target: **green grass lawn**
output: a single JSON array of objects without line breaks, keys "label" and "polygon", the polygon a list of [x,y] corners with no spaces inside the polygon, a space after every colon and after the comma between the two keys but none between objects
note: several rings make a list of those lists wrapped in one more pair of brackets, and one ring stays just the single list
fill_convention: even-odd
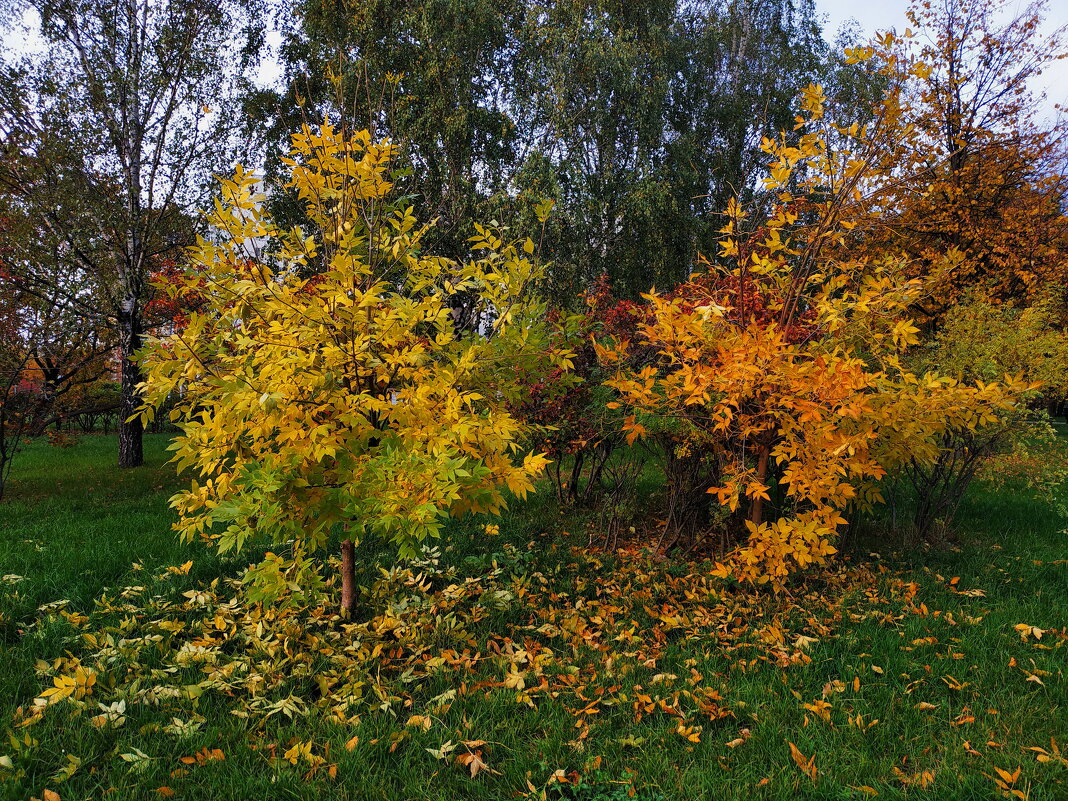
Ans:
[{"label": "green grass lawn", "polygon": [[[892,542],[866,542],[832,574],[814,577],[777,599],[706,579],[707,565],[663,562],[636,551],[591,556],[573,548],[587,542],[582,520],[563,518],[544,495],[516,506],[500,522],[501,535],[487,536],[480,521],[458,521],[439,545],[441,561],[386,580],[376,570],[383,551],[361,547],[365,580],[379,584],[362,602],[363,623],[347,628],[325,607],[285,614],[232,605],[233,580],[253,555],[224,561],[200,545],[182,545],[173,537],[167,497],[180,484],[164,461],[165,438],[149,437],[147,467],[125,472],[114,468],[114,439],[89,437],[67,450],[32,442],[18,458],[0,522],[0,797],[84,799],[508,799],[512,798],[649,799],[937,798],[942,799],[1068,799],[1068,628],[1068,551],[1062,521],[1022,493],[973,493],[960,512],[960,548],[901,554]],[[52,704],[36,719],[32,702],[60,676],[73,675],[76,659],[97,678],[85,698]],[[381,645],[374,660],[359,650]],[[165,570],[192,561],[189,572]]]}]

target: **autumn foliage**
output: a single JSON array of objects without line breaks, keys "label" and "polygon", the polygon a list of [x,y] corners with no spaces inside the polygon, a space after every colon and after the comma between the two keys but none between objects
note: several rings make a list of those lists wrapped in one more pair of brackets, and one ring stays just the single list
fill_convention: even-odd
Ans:
[{"label": "autumn foliage", "polygon": [[[970,483],[994,458],[1050,431],[1028,422],[1031,404],[1065,394],[1063,304],[1047,289],[1066,263],[1061,181],[1045,169],[1057,140],[1028,121],[1023,84],[1045,58],[1032,46],[1016,75],[1007,68],[1014,44],[1031,40],[1034,15],[992,34],[987,4],[969,0],[958,8],[918,5],[910,18],[928,38],[890,33],[845,51],[846,66],[879,78],[887,90],[863,119],[841,113],[840,101],[815,84],[800,92],[793,129],[761,141],[768,165],[758,192],[729,202],[718,244],[680,285],[633,300],[614,299],[607,275],[587,290],[576,309],[547,311],[536,295],[541,274],[531,239],[512,241],[497,227],[474,227],[471,260],[460,262],[432,255],[414,209],[395,198],[390,167],[394,145],[323,123],[294,136],[289,187],[303,205],[309,226],[283,229],[267,215],[257,176],[238,168],[209,217],[216,233],[193,249],[188,269],[169,265],[160,274],[154,308],[171,319],[173,333],[154,340],[145,357],[145,414],[176,397],[177,463],[199,475],[175,500],[181,533],[234,549],[249,539],[295,543],[298,556],[325,545],[333,533],[382,536],[410,558],[451,513],[500,511],[508,493],[524,496],[546,468],[561,505],[589,504],[611,491],[607,474],[648,455],[664,475],[657,549],[717,554],[717,574],[778,588],[795,572],[829,563],[848,524],[910,487],[912,534],[938,537]],[[252,574],[278,578],[288,568],[273,555]],[[1027,321],[1033,335],[1011,337],[1012,320]],[[546,200],[536,212],[543,225],[551,207]]]},{"label": "autumn foliage", "polygon": [[[470,240],[474,256],[462,264],[427,253],[421,241],[429,228],[417,222],[412,208],[392,200],[388,168],[394,147],[325,123],[295,135],[290,185],[305,205],[311,228],[278,229],[265,211],[256,176],[240,169],[226,182],[210,220],[216,232],[194,249],[187,278],[167,284],[175,298],[194,290],[201,300],[181,329],[153,341],[144,358],[146,417],[170,395],[178,398],[171,416],[182,430],[174,445],[178,467],[196,471],[191,487],[173,498],[183,537],[205,537],[224,549],[241,547],[248,539],[277,545],[295,539],[299,553],[323,546],[337,525],[354,538],[373,535],[392,541],[403,555],[414,555],[421,540],[438,534],[445,516],[465,512],[497,512],[508,493],[524,496],[547,461],[542,455],[518,450],[527,425],[508,411],[508,402],[522,394],[522,365],[569,363],[545,345],[542,308],[530,292],[540,273],[530,241],[509,242],[497,229],[479,227]],[[450,300],[460,293],[473,299],[473,328],[457,327]]]},{"label": "autumn foliage", "polygon": [[[772,211],[756,228],[745,229],[746,210],[732,202],[718,260],[703,265],[709,271],[668,294],[650,293],[635,335],[628,338],[610,336],[598,343],[598,354],[616,373],[607,381],[629,412],[624,425],[630,439],[666,435],[673,448],[667,463],[670,482],[672,461],[690,460],[689,507],[699,509],[701,491],[711,494],[722,508],[720,515],[680,516],[678,496],[671,496],[665,524],[696,548],[702,535],[728,554],[719,572],[753,582],[779,585],[791,572],[827,562],[850,512],[881,502],[880,479],[906,467],[915,471],[921,488],[946,470],[945,458],[962,436],[968,466],[988,455],[1006,429],[1006,420],[1036,387],[1017,377],[973,385],[933,372],[917,375],[909,370],[904,352],[920,340],[908,312],[923,285],[907,276],[905,260],[859,258],[852,249],[857,218],[873,204],[872,191],[888,180],[879,171],[899,129],[900,99],[890,94],[868,130],[841,127],[825,119],[823,91],[812,85],[803,95],[796,136],[764,141],[771,163],[766,184],[778,199]],[[966,484],[974,473],[950,468],[951,480]]]},{"label": "autumn foliage", "polygon": [[925,290],[912,309],[924,322],[937,324],[948,311],[969,297],[1022,307],[1054,297],[1068,274],[1068,218],[1063,214],[1065,126],[1040,123],[1031,84],[1062,54],[1065,29],[1042,35],[1042,3],[1032,3],[1005,21],[1004,9],[989,0],[926,1],[913,3],[905,36],[881,35],[869,47],[853,50],[850,58],[879,70],[901,97],[893,168],[882,170],[895,178],[882,203],[869,209],[871,227],[863,247],[870,253],[906,259],[910,274],[925,280]]}]

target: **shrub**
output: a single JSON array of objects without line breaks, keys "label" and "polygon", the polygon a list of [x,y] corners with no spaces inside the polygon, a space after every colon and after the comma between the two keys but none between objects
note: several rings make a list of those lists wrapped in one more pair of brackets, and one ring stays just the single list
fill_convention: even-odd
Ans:
[{"label": "shrub", "polygon": [[[790,573],[828,561],[848,512],[882,500],[879,483],[890,470],[911,470],[921,484],[959,452],[956,443],[966,441],[964,479],[990,450],[983,444],[1017,413],[1031,385],[1018,379],[969,385],[930,372],[919,377],[904,366],[903,353],[919,341],[908,312],[922,288],[917,281],[904,279],[904,266],[890,258],[857,258],[864,241],[856,226],[878,203],[880,189],[893,184],[892,163],[899,131],[900,97],[890,93],[869,126],[837,126],[823,117],[823,90],[813,85],[801,93],[797,132],[763,144],[771,159],[766,185],[775,196],[769,211],[754,225],[738,202],[731,202],[717,261],[704,262],[705,271],[669,294],[649,293],[634,337],[609,336],[600,341],[597,352],[612,376],[605,382],[620,393],[628,439],[655,436],[669,441],[667,527],[676,529],[668,544],[689,536],[691,548],[716,533],[729,556],[716,572],[778,587]],[[721,509],[719,515],[704,514],[698,499],[702,492],[713,494]],[[935,480],[927,494],[942,493]],[[955,498],[959,482],[946,489]]]},{"label": "shrub", "polygon": [[[1046,301],[1024,310],[972,298],[947,312],[936,335],[910,356],[910,366],[916,374],[937,372],[953,378],[936,379],[933,391],[929,382],[918,382],[892,403],[903,404],[893,415],[909,421],[907,436],[902,430],[886,432],[891,443],[903,436],[911,437],[911,446],[901,441],[886,450],[906,456],[903,462],[888,456],[887,467],[907,485],[912,503],[910,533],[921,539],[939,538],[945,533],[968,487],[977,477],[1002,482],[1011,478],[1050,498],[1065,478],[1063,455],[1056,452],[1056,437],[1041,409],[1026,408],[1042,400],[1054,406],[1068,393],[1068,338],[1057,326],[1058,316],[1052,303]],[[1004,396],[1006,386],[1012,389],[1012,396]]]},{"label": "shrub", "polygon": [[557,349],[571,354],[571,366],[567,369],[557,368],[536,378],[527,396],[516,409],[517,415],[533,426],[536,445],[552,460],[546,472],[560,504],[590,506],[603,501],[629,483],[626,479],[639,467],[641,459],[629,449],[625,449],[620,414],[608,407],[617,395],[602,383],[607,376],[598,361],[592,340],[609,332],[619,335],[633,333],[640,309],[637,304],[612,298],[607,276],[601,276],[585,296],[586,308],[580,313],[567,313],[554,309],[549,314],[552,341]]}]

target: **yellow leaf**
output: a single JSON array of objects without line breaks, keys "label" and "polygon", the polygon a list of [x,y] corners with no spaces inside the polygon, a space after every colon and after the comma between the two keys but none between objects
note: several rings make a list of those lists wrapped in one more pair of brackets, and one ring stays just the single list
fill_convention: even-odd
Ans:
[{"label": "yellow leaf", "polygon": [[430,717],[421,715],[412,715],[405,724],[408,726],[421,728],[425,731],[429,730],[432,724]]}]

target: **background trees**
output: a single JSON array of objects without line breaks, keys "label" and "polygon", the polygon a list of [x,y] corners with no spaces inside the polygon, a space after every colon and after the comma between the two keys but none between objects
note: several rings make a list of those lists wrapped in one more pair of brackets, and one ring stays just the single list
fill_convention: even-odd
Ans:
[{"label": "background trees", "polygon": [[[522,4],[513,0],[437,0],[400,4],[381,2],[325,2],[321,0],[296,0],[284,8],[282,15],[284,40],[280,53],[285,88],[280,92],[264,91],[255,98],[252,108],[258,125],[265,126],[257,140],[265,147],[268,176],[284,177],[288,168],[279,160],[288,151],[290,138],[303,124],[320,122],[325,114],[339,115],[371,130],[375,137],[393,136],[400,147],[400,163],[411,166],[401,184],[405,192],[417,196],[439,222],[433,239],[442,252],[454,257],[464,253],[473,220],[489,220],[489,200],[504,190],[509,172],[519,156],[510,104],[514,103],[516,32],[522,21]],[[280,196],[276,210],[298,218],[303,210]]]},{"label": "background trees", "polygon": [[1050,300],[1063,307],[1068,266],[1068,232],[1065,211],[1068,124],[1040,120],[1030,81],[1063,54],[1065,28],[1045,37],[1039,35],[1046,3],[1034,2],[1014,14],[991,0],[942,0],[914,4],[909,17],[916,30],[914,40],[898,40],[882,57],[896,62],[897,77],[907,93],[907,122],[914,128],[911,149],[903,154],[894,209],[882,222],[884,252],[903,252],[912,259],[914,274],[930,279],[926,297],[917,309],[934,323],[967,295],[999,303],[1026,306]]},{"label": "background trees", "polygon": [[[23,216],[33,231],[33,249],[27,248],[10,274],[30,295],[59,293],[85,316],[109,328],[118,355],[122,385],[119,431],[119,465],[132,468],[143,461],[140,420],[131,418],[140,403],[137,386],[142,377],[134,359],[148,323],[143,310],[149,295],[148,277],[160,259],[193,242],[189,213],[210,183],[211,170],[226,162],[238,143],[233,132],[237,98],[258,43],[258,7],[242,0],[232,2],[131,0],[85,3],[62,0],[33,0],[6,5],[9,17],[30,7],[39,15],[45,51],[4,64],[0,90],[0,134],[4,151],[0,182],[12,212]],[[61,259],[65,273],[58,277],[51,269],[53,253]]]},{"label": "background trees", "polygon": [[[274,154],[283,153],[289,135],[327,111],[342,112],[379,135],[394,137],[412,170],[398,184],[440,218],[433,240],[446,254],[460,255],[474,220],[503,219],[537,226],[534,207],[546,197],[556,204],[542,243],[554,256],[546,288],[556,303],[569,306],[599,275],[608,274],[615,291],[635,298],[653,282],[670,285],[686,278],[697,253],[713,243],[718,213],[729,196],[753,190],[759,140],[790,121],[795,90],[820,76],[831,77],[835,60],[820,36],[813,3],[704,0],[697,2],[543,2],[539,0],[435,0],[399,6],[381,3],[328,3],[306,0],[290,6],[282,55],[287,85],[283,93],[261,93],[254,107],[274,122],[261,142]],[[282,173],[276,156],[268,159],[270,175]]]},{"label": "background trees", "polygon": [[[48,424],[62,419],[61,404],[75,390],[100,379],[106,373],[106,357],[111,341],[100,328],[97,315],[85,312],[84,299],[69,291],[69,264],[61,252],[48,249],[49,242],[41,240],[25,217],[4,202],[11,199],[0,194],[0,493],[2,497],[4,480],[24,435],[40,435]],[[23,280],[27,253],[35,261],[39,279],[31,288]]]}]

